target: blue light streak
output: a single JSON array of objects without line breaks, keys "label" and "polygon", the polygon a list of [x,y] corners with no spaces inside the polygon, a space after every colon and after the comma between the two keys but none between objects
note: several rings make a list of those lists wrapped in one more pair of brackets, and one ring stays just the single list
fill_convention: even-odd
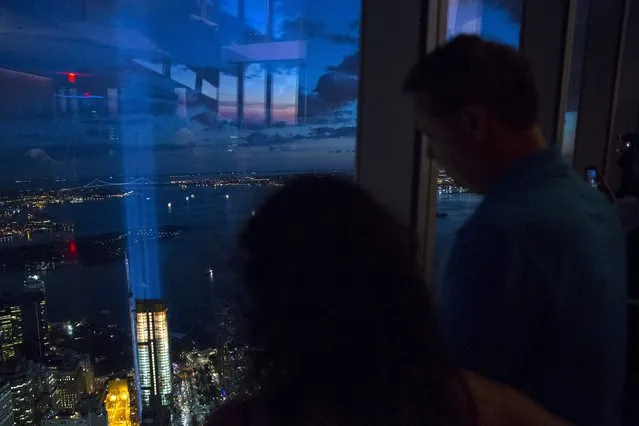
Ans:
[{"label": "blue light streak", "polygon": [[[124,217],[129,238],[126,250],[127,271],[129,282],[132,339],[139,414],[143,415],[140,388],[140,374],[137,356],[135,301],[139,299],[162,299],[162,290],[158,262],[158,241],[150,236],[157,231],[157,213],[155,203],[146,201],[147,198],[155,199],[155,186],[130,184],[125,186],[127,191],[133,191],[133,195],[124,199]],[[121,118],[120,137],[122,144],[122,168],[125,182],[134,182],[142,176],[151,176],[155,174],[155,168],[153,151],[147,142],[154,139],[153,125],[142,126],[129,124],[125,116],[132,114],[138,115],[142,114],[151,115],[149,100],[151,96],[148,78],[136,78],[135,73],[130,73],[123,67],[118,77],[118,99],[123,100],[118,109]],[[122,9],[119,14],[121,19],[126,20],[126,10]],[[146,34],[146,29],[141,22],[139,31]],[[123,57],[127,57],[128,52],[121,48]],[[77,96],[80,99],[90,97]],[[128,43],[120,43],[121,47]]]}]

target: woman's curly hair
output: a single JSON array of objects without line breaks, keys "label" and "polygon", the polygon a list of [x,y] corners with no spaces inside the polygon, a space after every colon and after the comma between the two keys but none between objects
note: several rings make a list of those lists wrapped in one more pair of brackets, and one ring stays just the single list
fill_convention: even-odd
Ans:
[{"label": "woman's curly hair", "polygon": [[301,419],[317,413],[331,424],[406,425],[472,424],[471,406],[464,386],[444,355],[435,329],[429,292],[417,267],[408,232],[362,188],[349,180],[328,176],[298,176],[266,201],[250,221],[240,238],[240,246],[244,255],[243,274],[249,305],[247,316],[253,368],[250,381],[263,397],[273,424],[306,424]]}]

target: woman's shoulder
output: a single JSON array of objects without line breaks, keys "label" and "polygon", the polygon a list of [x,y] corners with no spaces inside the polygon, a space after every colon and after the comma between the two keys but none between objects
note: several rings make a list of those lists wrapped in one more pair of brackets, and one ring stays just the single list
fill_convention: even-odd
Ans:
[{"label": "woman's shoulder", "polygon": [[482,426],[501,425],[552,426],[569,426],[567,422],[554,415],[537,403],[515,390],[505,385],[495,382],[476,374],[466,371],[462,374],[475,403],[478,419],[478,424]]}]

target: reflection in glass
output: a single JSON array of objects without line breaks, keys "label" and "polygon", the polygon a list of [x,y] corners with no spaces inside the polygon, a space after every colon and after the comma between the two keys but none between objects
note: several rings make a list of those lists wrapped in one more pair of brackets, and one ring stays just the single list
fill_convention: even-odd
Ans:
[{"label": "reflection in glass", "polygon": [[282,67],[274,72],[273,79],[273,97],[272,116],[273,124],[277,125],[282,123],[292,125],[297,124],[298,110],[299,72],[299,68],[295,67],[291,68]]},{"label": "reflection in glass", "polygon": [[517,47],[519,46],[521,16],[523,8],[523,0],[508,0],[497,3],[489,0],[449,0],[447,33],[449,37],[462,33],[479,34],[484,38]]},{"label": "reflection in glass", "polygon": [[271,106],[266,104],[266,92],[272,88],[267,88],[266,81],[266,70],[261,64],[251,64],[246,67],[244,75],[244,120],[248,123],[264,124],[267,110]]},{"label": "reflection in glass", "polygon": [[219,99],[219,111],[220,117],[230,121],[237,121],[238,108],[237,101],[238,93],[237,89],[238,85],[238,80],[237,76],[232,75],[225,73],[221,73],[220,76]]},{"label": "reflection in glass", "polygon": [[562,155],[567,162],[572,163],[573,158],[581,87],[585,50],[588,15],[590,0],[578,0],[577,5],[576,16],[572,49],[570,76],[568,82],[568,93],[565,117],[564,118],[563,139],[561,145]]},{"label": "reflection in glass", "polygon": [[[169,407],[182,424],[202,423],[206,416],[227,397],[237,392],[244,367],[241,331],[235,319],[238,279],[232,267],[234,241],[256,205],[291,173],[324,171],[352,175],[354,168],[359,52],[359,19],[362,0],[151,0],[122,1],[76,0],[4,0],[0,9],[0,292],[21,293],[27,272],[44,276],[53,352],[70,362],[67,349],[92,355],[98,377],[114,375],[130,384],[132,424],[142,420],[141,401],[151,404],[149,393],[141,394],[141,381],[148,389],[148,370],[140,377],[140,369],[159,368],[168,375],[166,351],[170,350],[172,382],[188,396],[174,400],[162,394],[159,405]],[[167,330],[172,343],[141,354],[136,349],[136,300],[159,299],[167,308],[154,326]]]}]

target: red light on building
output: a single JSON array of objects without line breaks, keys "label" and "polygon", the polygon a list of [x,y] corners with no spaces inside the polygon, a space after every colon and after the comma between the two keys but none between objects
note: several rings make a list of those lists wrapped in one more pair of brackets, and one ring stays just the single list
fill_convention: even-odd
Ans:
[{"label": "red light on building", "polygon": [[76,81],[76,74],[74,73],[67,73],[68,81],[71,83],[75,83]]},{"label": "red light on building", "polygon": [[77,250],[76,242],[75,241],[71,241],[69,244],[69,251],[71,254],[75,254]]},{"label": "red light on building", "polygon": [[86,97],[90,96],[90,93],[89,92],[85,92],[84,95]]}]

